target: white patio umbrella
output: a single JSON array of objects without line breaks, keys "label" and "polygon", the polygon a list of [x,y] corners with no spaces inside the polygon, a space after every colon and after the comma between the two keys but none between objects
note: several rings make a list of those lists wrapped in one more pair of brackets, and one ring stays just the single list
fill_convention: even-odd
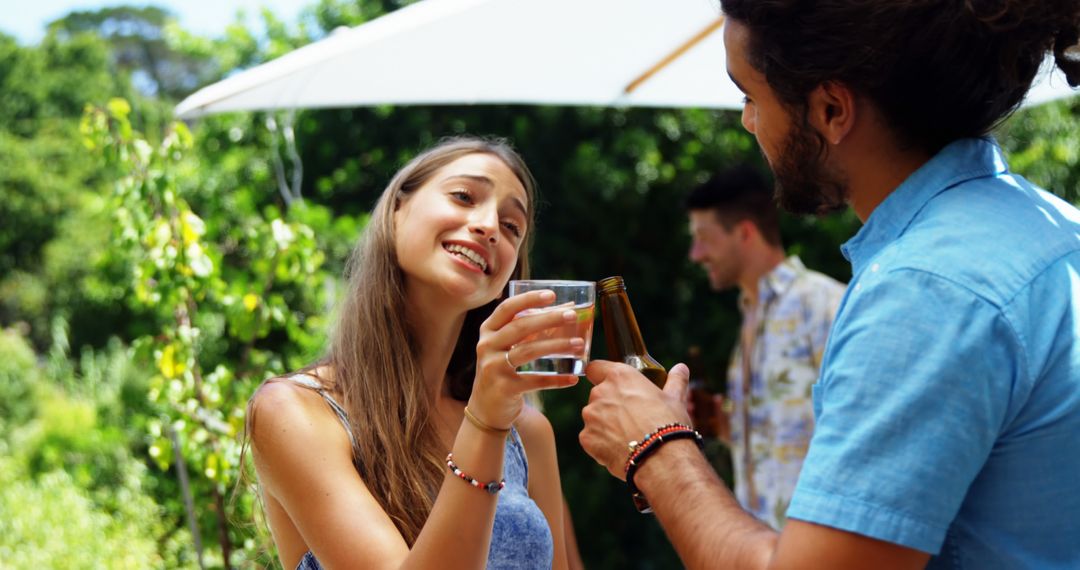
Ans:
[{"label": "white patio umbrella", "polygon": [[[337,31],[326,38],[199,90],[176,106],[176,116],[186,119],[224,111],[366,106],[380,104],[441,104],[516,103],[525,104],[726,108],[741,108],[742,95],[727,77],[719,7],[717,0],[423,0],[354,28]],[[1060,74],[1044,73],[1025,104],[1034,104],[1075,94]]]},{"label": "white patio umbrella", "polygon": [[514,103],[562,105],[606,105],[733,108],[740,106],[742,96],[726,76],[718,4],[713,0],[424,0],[356,27],[336,32],[328,37],[202,89],[184,100],[175,110],[182,119],[222,111],[358,106],[382,104]]}]

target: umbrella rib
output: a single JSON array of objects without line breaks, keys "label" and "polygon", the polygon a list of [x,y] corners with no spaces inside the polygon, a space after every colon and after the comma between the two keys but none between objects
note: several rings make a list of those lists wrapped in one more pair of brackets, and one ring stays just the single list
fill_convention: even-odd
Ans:
[{"label": "umbrella rib", "polygon": [[666,67],[716,30],[723,24],[724,16],[721,15],[703,29],[675,49],[628,84],[623,90],[623,94],[629,94],[634,91],[654,75]]}]

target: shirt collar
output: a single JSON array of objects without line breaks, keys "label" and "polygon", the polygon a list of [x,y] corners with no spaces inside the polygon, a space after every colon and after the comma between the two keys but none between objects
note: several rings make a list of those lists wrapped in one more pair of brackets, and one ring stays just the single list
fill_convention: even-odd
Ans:
[{"label": "shirt collar", "polygon": [[842,253],[853,265],[853,274],[858,274],[867,261],[873,258],[884,246],[900,237],[916,216],[929,201],[940,193],[968,180],[1003,174],[1009,170],[1002,151],[991,137],[960,139],[949,144],[913,173],[884,200],[872,213],[866,223],[855,236],[841,247]]},{"label": "shirt collar", "polygon": [[[761,277],[758,282],[758,306],[763,306],[788,290],[797,277],[807,269],[796,254],[785,259],[769,272]],[[749,308],[748,299],[740,293],[739,303],[744,312]]]}]

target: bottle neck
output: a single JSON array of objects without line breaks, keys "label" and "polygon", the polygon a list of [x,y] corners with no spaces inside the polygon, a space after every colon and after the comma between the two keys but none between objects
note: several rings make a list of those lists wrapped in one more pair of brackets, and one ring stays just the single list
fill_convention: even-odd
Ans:
[{"label": "bottle neck", "polygon": [[605,338],[607,342],[609,357],[613,359],[622,360],[631,355],[646,355],[647,352],[643,338],[625,289],[620,289],[610,292],[604,292],[601,297],[601,308]]}]

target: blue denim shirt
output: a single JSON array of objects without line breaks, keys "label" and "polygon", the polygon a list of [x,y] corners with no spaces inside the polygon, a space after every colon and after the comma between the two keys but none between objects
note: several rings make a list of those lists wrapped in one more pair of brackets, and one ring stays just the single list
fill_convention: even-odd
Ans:
[{"label": "blue denim shirt", "polygon": [[1080,211],[1009,171],[1002,153],[991,139],[968,139],[951,143],[889,195],[842,250],[853,266],[853,277],[833,325],[823,363],[822,378],[814,388],[816,430],[787,516],[838,528],[935,554],[929,568],[1079,568],[1080,562],[1080,340]]}]

